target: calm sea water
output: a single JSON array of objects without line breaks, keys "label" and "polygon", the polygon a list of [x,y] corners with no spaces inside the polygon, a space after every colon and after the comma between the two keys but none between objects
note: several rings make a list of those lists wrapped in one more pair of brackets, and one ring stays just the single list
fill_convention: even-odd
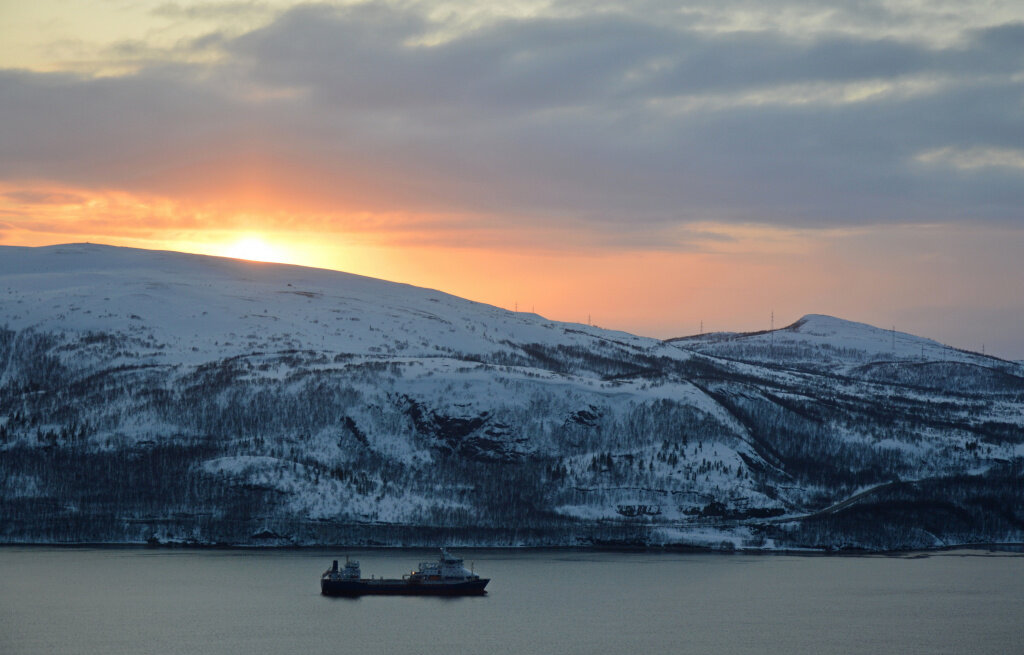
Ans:
[{"label": "calm sea water", "polygon": [[830,653],[1024,653],[1024,555],[962,551],[914,557],[824,557],[820,556],[459,551],[481,574],[492,578],[487,597],[458,599],[383,597],[336,599],[319,596],[318,576],[336,558],[349,554],[361,561],[364,574],[399,575],[436,554],[425,551],[311,551],[267,552],[122,549],[0,548],[0,653],[135,653],[381,653],[385,654],[516,653],[802,653],[819,655]]}]

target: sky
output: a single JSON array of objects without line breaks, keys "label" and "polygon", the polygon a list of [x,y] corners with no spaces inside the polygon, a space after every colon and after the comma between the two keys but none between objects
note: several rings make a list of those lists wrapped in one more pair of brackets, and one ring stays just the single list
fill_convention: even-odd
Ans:
[{"label": "sky", "polygon": [[662,338],[720,330],[741,331],[783,326],[809,313],[828,314],[934,338],[949,345],[1024,360],[1024,13],[1015,1],[898,0],[505,1],[496,3],[444,0],[320,3],[280,1],[0,0],[0,244],[33,246],[82,241],[279,261],[335,269],[433,288],[493,305]]}]

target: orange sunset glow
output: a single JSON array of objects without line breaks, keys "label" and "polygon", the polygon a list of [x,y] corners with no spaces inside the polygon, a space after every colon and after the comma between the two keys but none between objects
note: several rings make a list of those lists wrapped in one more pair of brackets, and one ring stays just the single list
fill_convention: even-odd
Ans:
[{"label": "orange sunset glow", "polygon": [[[1,35],[0,111],[4,114],[0,155],[0,244],[34,246],[84,241],[334,269],[437,289],[498,306],[665,338],[709,330],[759,330],[817,312],[902,329],[966,348],[982,346],[1009,358],[1024,358],[1024,298],[1014,284],[1024,275],[1024,152],[1012,145],[1022,117],[1005,102],[1017,78],[997,26],[1016,17],[1001,10],[946,18],[925,7],[909,10],[899,28],[866,14],[826,13],[814,21],[783,22],[780,14],[696,4],[693,23],[672,12],[639,13],[627,5],[599,18],[578,7],[488,7],[274,2],[222,11],[213,5],[112,8],[86,2],[72,10],[47,0],[11,13]],[[879,37],[895,52],[873,60]],[[955,139],[937,125],[960,125]],[[984,77],[986,96],[971,85]],[[928,126],[909,117],[931,115]]]},{"label": "orange sunset glow", "polygon": [[[693,252],[666,247],[618,248],[588,243],[567,230],[556,236],[566,242],[557,248],[536,236],[490,230],[466,230],[451,239],[459,245],[441,244],[432,230],[416,233],[414,216],[403,231],[370,230],[374,216],[362,216],[359,230],[344,231],[321,219],[311,231],[280,214],[238,216],[190,210],[172,201],[110,193],[92,196],[84,189],[37,191],[41,203],[17,203],[7,194],[7,213],[32,211],[31,229],[8,234],[24,245],[89,241],[144,248],[173,250],[259,261],[328,268],[429,287],[510,309],[534,312],[561,320],[584,322],[664,338],[711,330],[762,330],[773,311],[780,324],[800,317],[808,304],[825,313],[885,316],[944,270],[960,248],[992,248],[983,241],[971,245],[972,233],[950,236],[942,225],[888,229],[889,250],[877,251],[870,238],[872,230],[820,231],[704,224],[699,227],[704,245]],[[976,295],[984,275],[1001,280],[985,290],[996,296],[1013,293],[1012,268],[1001,267],[997,259],[975,277],[956,280],[945,289],[948,297],[966,300]],[[927,238],[932,254],[917,261],[917,273],[886,278],[901,244]],[[1006,232],[1007,252],[1024,246],[1013,231]],[[143,210],[150,219],[142,224],[131,217]]]},{"label": "orange sunset glow", "polygon": [[246,236],[231,244],[218,254],[228,257],[253,261],[280,263],[291,263],[296,264],[301,263],[301,257],[294,255],[282,246],[268,244],[263,238],[256,236]]}]

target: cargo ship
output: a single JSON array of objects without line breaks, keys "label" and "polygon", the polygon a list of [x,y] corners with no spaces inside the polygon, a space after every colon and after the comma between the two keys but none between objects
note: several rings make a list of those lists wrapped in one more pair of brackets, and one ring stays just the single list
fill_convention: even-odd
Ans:
[{"label": "cargo ship", "polygon": [[321,575],[321,594],[331,596],[391,595],[437,595],[448,596],[483,595],[490,578],[482,578],[464,567],[463,560],[450,554],[443,547],[438,562],[420,562],[419,568],[397,579],[372,577],[368,579],[362,577],[359,562],[347,559],[344,566],[339,570],[338,561],[334,560],[331,568]]}]

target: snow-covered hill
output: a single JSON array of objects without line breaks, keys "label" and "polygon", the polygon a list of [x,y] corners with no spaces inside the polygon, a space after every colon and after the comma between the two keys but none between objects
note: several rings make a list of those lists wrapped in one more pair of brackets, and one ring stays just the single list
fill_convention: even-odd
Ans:
[{"label": "snow-covered hill", "polygon": [[508,350],[506,343],[544,343],[550,346],[650,349],[657,346],[653,340],[576,324],[558,324],[529,313],[517,313],[465,300],[440,292],[333,271],[168,252],[146,251],[87,244],[76,244],[35,249],[0,247],[0,274],[4,283],[4,320],[11,329],[118,332],[128,338],[159,343],[163,351],[148,353],[153,362],[192,363],[265,350],[314,347],[336,352],[432,357],[454,354],[480,356]]},{"label": "snow-covered hill", "polygon": [[[181,541],[259,544],[348,542],[422,545],[440,540],[482,545],[632,543],[761,548],[804,546],[920,547],[971,541],[1022,539],[1020,472],[1024,451],[1024,372],[1022,365],[949,348],[926,339],[814,314],[774,333],[705,335],[664,342],[477,304],[436,291],[336,272],[173,253],[77,244],[34,249],[0,247],[0,476],[0,539],[8,541]],[[998,499],[1000,511],[975,511],[979,499]]]},{"label": "snow-covered hill", "polygon": [[681,348],[725,358],[848,375],[855,374],[865,366],[894,363],[905,364],[947,362],[1020,371],[1015,363],[984,355],[954,349],[927,338],[827,316],[810,314],[789,326],[777,330],[753,333],[714,333],[668,340]]}]

